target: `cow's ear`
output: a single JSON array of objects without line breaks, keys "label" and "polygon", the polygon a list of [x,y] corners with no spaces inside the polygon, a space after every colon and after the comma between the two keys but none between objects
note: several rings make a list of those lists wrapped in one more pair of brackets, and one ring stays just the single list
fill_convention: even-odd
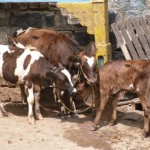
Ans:
[{"label": "cow's ear", "polygon": [[64,69],[64,66],[60,63],[58,63],[58,65],[60,69]]},{"label": "cow's ear", "polygon": [[91,43],[91,51],[95,56],[97,52],[97,50],[95,42],[91,42],[90,45]]}]

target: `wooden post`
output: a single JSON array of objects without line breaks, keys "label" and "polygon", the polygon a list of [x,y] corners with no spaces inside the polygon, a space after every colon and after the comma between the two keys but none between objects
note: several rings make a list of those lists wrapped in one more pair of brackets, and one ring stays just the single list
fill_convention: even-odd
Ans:
[{"label": "wooden post", "polygon": [[[97,53],[96,58],[97,56],[98,66],[99,68],[105,63],[111,59],[111,45],[109,42],[109,34],[108,17],[108,4],[107,0],[94,0],[92,1],[93,11],[93,15],[94,29],[95,41],[97,49]],[[112,113],[112,103],[111,98],[106,105],[106,106],[102,114],[102,116],[101,120],[106,120],[106,121],[110,120]],[[98,109],[100,102],[99,88],[98,86],[98,91],[94,92],[96,93],[95,100],[96,110]]]}]

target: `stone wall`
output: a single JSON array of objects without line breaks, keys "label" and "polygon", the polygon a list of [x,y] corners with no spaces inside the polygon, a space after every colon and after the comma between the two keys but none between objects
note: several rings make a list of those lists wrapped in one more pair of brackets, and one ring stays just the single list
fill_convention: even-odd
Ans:
[{"label": "stone wall", "polygon": [[[80,25],[79,20],[70,15],[65,11],[67,10],[57,8],[57,6],[53,3],[54,4],[42,3],[0,3],[0,43],[3,44],[11,44],[11,37],[15,30],[21,28],[33,27],[37,27],[52,28],[62,32],[64,32],[77,41],[82,46],[86,49],[89,45],[90,41],[94,41],[94,36],[92,35],[87,34],[87,28]],[[122,21],[129,18],[143,15],[150,14],[150,0],[108,0],[109,10],[109,24],[110,24],[116,21]],[[124,58],[122,53],[118,46],[114,35],[110,27],[110,41],[112,45],[113,55],[113,59],[122,59]]]},{"label": "stone wall", "polygon": [[40,28],[42,27],[55,29],[69,35],[72,38],[76,40],[79,44],[85,48],[89,46],[90,41],[94,41],[94,36],[92,35],[87,34],[86,30],[87,28],[80,25],[79,21],[75,18],[72,17],[68,19],[65,15],[61,15],[67,12],[64,11],[66,10],[62,10],[58,8],[55,4],[41,3],[0,3],[0,43],[3,44],[11,44],[11,39],[12,35],[16,29],[31,27],[36,27]]}]

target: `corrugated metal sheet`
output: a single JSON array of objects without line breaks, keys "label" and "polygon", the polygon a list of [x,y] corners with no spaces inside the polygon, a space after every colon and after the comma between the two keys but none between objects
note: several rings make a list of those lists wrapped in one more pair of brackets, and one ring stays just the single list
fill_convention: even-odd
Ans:
[{"label": "corrugated metal sheet", "polygon": [[26,3],[31,2],[57,2],[55,3],[59,2],[57,3],[62,2],[66,2],[64,3],[71,2],[91,2],[91,0],[0,0],[0,3],[5,3],[10,2],[14,3],[21,2],[19,3],[24,2],[28,2]]}]

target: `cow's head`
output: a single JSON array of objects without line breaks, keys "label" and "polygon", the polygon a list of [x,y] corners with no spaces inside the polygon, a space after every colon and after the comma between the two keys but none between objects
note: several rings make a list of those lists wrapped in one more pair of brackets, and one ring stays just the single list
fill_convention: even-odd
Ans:
[{"label": "cow's head", "polygon": [[79,69],[81,73],[82,75],[83,73],[84,78],[90,83],[95,83],[97,80],[97,64],[95,54],[96,56],[96,50],[94,44],[92,44],[92,51],[85,51],[80,54],[81,61],[80,64]]},{"label": "cow's head", "polygon": [[[71,76],[70,74],[66,69],[62,68],[57,68],[55,67],[52,72],[53,72],[54,76],[53,74],[53,79],[57,89],[59,89],[57,90],[61,92],[62,95],[64,92],[70,93],[68,94],[71,96],[72,96],[77,92],[76,87],[75,89],[71,80]],[[52,75],[50,74],[52,73],[46,75],[51,77],[49,78],[51,78]]]}]

